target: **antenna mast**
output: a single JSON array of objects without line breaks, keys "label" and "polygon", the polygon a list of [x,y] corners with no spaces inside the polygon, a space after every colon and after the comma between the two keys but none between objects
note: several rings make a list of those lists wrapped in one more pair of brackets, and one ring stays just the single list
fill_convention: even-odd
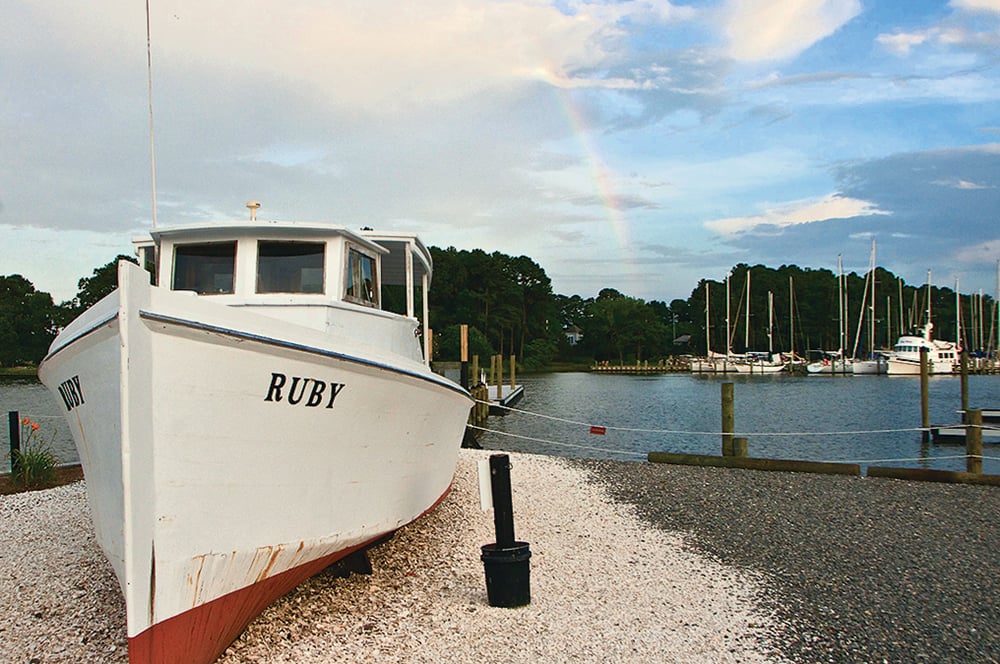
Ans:
[{"label": "antenna mast", "polygon": [[151,40],[149,0],[146,0],[145,6],[146,14],[147,50],[148,106],[149,104],[149,126],[150,148],[151,174],[152,204],[152,225],[154,229],[157,227],[157,212],[156,189],[154,137],[152,85],[151,54]]}]

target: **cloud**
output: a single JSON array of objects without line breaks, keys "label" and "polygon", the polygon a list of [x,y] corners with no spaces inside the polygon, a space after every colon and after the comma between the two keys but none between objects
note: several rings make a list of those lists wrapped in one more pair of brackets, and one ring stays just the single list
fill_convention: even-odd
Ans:
[{"label": "cloud", "polygon": [[987,11],[1000,13],[1000,0],[951,0],[949,5],[958,9],[970,11]]},{"label": "cloud", "polygon": [[1000,238],[994,238],[994,239],[983,241],[970,246],[957,249],[953,254],[954,260],[959,263],[966,264],[995,265],[1000,258]]},{"label": "cloud", "polygon": [[819,199],[792,201],[772,208],[759,215],[714,220],[705,223],[705,227],[721,235],[736,235],[754,232],[759,229],[777,229],[829,220],[876,215],[891,214],[880,209],[871,202],[842,196],[838,194],[830,194]]},{"label": "cloud", "polygon": [[935,180],[930,183],[932,184],[959,189],[965,189],[969,190],[976,189],[983,189],[988,188],[987,185],[982,185],[961,179],[950,179],[948,180]]},{"label": "cloud", "polygon": [[858,0],[730,0],[723,12],[724,30],[729,42],[729,55],[739,61],[756,61],[785,60],[795,57],[819,41],[831,35],[861,12],[862,6]]}]

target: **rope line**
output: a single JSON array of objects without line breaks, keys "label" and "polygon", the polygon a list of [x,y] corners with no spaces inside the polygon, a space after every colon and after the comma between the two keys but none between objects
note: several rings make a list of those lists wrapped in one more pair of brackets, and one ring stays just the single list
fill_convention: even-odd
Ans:
[{"label": "rope line", "polygon": [[[609,431],[618,431],[634,433],[651,433],[685,435],[696,435],[717,436],[722,435],[722,431],[698,431],[638,428],[600,425],[523,410],[495,404],[487,401],[476,400],[480,403],[487,403],[494,407],[504,408],[509,411],[555,421],[586,427],[600,426]],[[733,437],[770,436],[824,436],[916,432],[925,431],[922,427],[910,428],[821,432],[733,432]]]},{"label": "rope line", "polygon": [[[567,443],[510,433],[472,425],[467,425],[472,429],[488,433],[555,446],[602,452],[645,459],[647,455],[640,453]],[[980,455],[972,455],[959,454],[928,457],[866,459],[840,460],[842,459],[812,460],[838,463],[875,464],[893,462],[912,462],[975,458],[1000,461],[1000,457]]]},{"label": "rope line", "polygon": [[639,458],[645,458],[646,454],[598,447],[580,445],[536,438],[527,436],[494,430],[468,424],[468,428],[475,429],[480,431],[523,440],[557,446],[606,453],[617,454]]}]

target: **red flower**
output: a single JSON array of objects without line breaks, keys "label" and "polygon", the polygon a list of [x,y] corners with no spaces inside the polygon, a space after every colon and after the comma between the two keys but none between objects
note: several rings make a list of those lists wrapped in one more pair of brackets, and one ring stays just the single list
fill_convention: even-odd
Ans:
[{"label": "red flower", "polygon": [[38,423],[34,422],[32,422],[31,425],[31,429],[32,431],[36,431],[40,428]]}]

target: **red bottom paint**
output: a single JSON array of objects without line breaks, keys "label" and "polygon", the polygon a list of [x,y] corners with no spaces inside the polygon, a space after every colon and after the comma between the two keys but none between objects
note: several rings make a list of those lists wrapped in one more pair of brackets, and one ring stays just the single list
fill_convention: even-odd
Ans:
[{"label": "red bottom paint", "polygon": [[[211,664],[235,641],[249,623],[274,601],[304,581],[341,559],[386,537],[382,535],[369,541],[293,568],[248,587],[233,592],[155,624],[134,637],[128,638],[129,664]],[[447,496],[447,490],[423,515],[433,510]]]}]

